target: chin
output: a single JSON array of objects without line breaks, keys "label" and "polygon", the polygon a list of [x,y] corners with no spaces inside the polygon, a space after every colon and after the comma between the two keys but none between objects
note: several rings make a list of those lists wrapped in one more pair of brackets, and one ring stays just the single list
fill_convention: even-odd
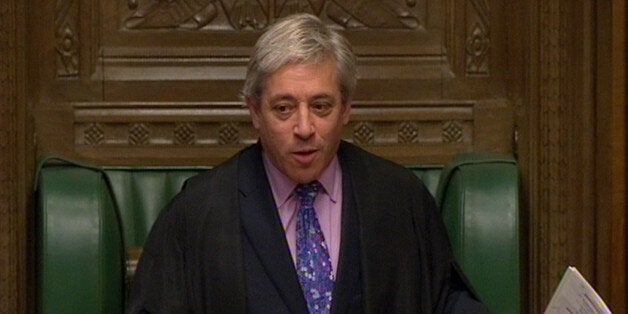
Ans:
[{"label": "chin", "polygon": [[320,175],[320,172],[313,173],[307,172],[309,173],[298,173],[293,176],[292,179],[298,183],[309,183],[313,181],[318,179]]}]

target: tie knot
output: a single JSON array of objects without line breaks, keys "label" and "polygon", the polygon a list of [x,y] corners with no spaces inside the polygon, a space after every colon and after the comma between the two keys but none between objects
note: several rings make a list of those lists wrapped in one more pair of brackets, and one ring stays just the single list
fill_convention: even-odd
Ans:
[{"label": "tie knot", "polygon": [[299,184],[296,189],[296,193],[300,200],[301,204],[306,204],[310,206],[312,205],[317,194],[321,188],[321,184],[317,181],[315,181],[305,184]]}]

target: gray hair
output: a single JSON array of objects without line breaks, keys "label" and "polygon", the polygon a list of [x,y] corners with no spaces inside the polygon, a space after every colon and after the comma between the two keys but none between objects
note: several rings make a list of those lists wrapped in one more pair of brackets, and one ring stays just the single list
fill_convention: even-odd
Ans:
[{"label": "gray hair", "polygon": [[317,63],[331,58],[335,59],[343,103],[347,102],[353,95],[357,83],[356,72],[356,58],[348,41],[335,30],[327,26],[316,16],[309,14],[295,14],[282,19],[268,28],[264,34],[258,39],[248,65],[246,77],[242,92],[242,97],[260,101],[267,77],[287,64],[304,63]]}]

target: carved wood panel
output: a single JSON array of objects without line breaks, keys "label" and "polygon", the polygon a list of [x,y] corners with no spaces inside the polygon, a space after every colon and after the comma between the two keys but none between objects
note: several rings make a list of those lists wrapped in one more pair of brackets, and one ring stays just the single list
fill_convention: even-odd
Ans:
[{"label": "carved wood panel", "polygon": [[[243,0],[118,0],[114,1],[54,0],[54,12],[41,17],[54,20],[55,33],[39,33],[55,50],[41,58],[41,101],[36,104],[36,129],[40,139],[39,154],[56,153],[75,158],[114,163],[217,163],[247,144],[254,142],[256,137],[238,97],[251,47],[265,26],[283,16],[296,12],[310,12],[342,31],[352,43],[358,55],[359,79],[352,124],[347,129],[345,138],[377,153],[404,163],[444,163],[457,152],[480,150],[512,152],[514,119],[512,105],[507,99],[501,60],[505,59],[504,31],[492,23],[492,3],[487,0],[462,1],[368,0],[283,0],[265,1]],[[413,118],[400,119],[406,113]]]},{"label": "carved wood panel", "polygon": [[[359,53],[360,80],[354,118],[346,137],[376,152],[391,155],[405,163],[441,162],[457,151],[476,150],[512,151],[512,102],[517,103],[518,153],[522,175],[522,205],[529,239],[526,274],[529,312],[542,312],[566,262],[577,261],[605,296],[612,290],[612,302],[625,306],[625,277],[618,279],[613,271],[625,266],[625,250],[612,245],[626,242],[615,236],[625,234],[626,201],[609,199],[609,182],[626,182],[626,176],[599,166],[626,147],[606,155],[608,143],[625,135],[606,136],[612,126],[604,124],[611,112],[603,99],[618,89],[594,90],[592,80],[600,87],[614,80],[604,73],[617,73],[615,53],[604,53],[605,37],[615,27],[607,26],[611,2],[587,0],[577,1],[532,0],[508,2],[492,0],[387,0],[372,4],[381,10],[370,11],[369,1],[361,1],[141,0],[21,0],[0,2],[0,188],[0,312],[25,313],[35,310],[26,287],[32,286],[23,245],[33,227],[28,224],[24,199],[32,192],[31,185],[17,186],[13,182],[23,180],[22,167],[34,172],[34,166],[17,150],[33,144],[18,124],[30,124],[31,114],[38,157],[49,152],[100,163],[135,164],[215,164],[253,139],[237,98],[248,53],[262,26],[291,10],[311,10],[346,33]],[[598,45],[598,60],[613,60],[612,66],[596,63],[592,47]],[[28,54],[28,69],[19,62],[21,52]],[[17,96],[17,90],[28,90],[28,102]],[[625,3],[616,0],[611,6],[622,6],[625,33]],[[625,49],[625,34],[614,42]],[[17,87],[25,76],[29,88]],[[25,48],[17,48],[24,38],[29,38]],[[389,8],[383,15],[371,14]]]},{"label": "carved wood panel", "polygon": [[[117,151],[104,163],[124,163],[124,158],[151,158],[155,149],[183,158],[192,158],[203,151],[204,162],[212,162],[212,152],[220,151],[226,154],[215,157],[217,163],[224,156],[235,153],[241,146],[256,142],[257,136],[249,121],[248,112],[239,102],[211,103],[181,103],[177,105],[158,103],[74,103],[73,147],[83,155],[95,158],[101,153]],[[472,150],[479,135],[493,131],[477,120],[478,108],[491,106],[469,102],[454,102],[447,104],[358,102],[352,113],[352,120],[345,130],[344,138],[386,157],[408,163],[413,163],[426,147],[431,148],[431,157],[441,160],[457,152]],[[504,120],[509,118],[502,113]]]}]

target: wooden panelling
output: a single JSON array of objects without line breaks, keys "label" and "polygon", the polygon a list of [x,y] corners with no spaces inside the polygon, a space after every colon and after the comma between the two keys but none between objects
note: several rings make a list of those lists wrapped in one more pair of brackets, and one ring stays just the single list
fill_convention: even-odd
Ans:
[{"label": "wooden panelling", "polygon": [[31,271],[31,255],[32,249],[29,232],[32,228],[29,224],[31,213],[28,209],[32,202],[32,175],[34,171],[31,138],[28,132],[25,90],[26,83],[25,74],[25,1],[2,1],[0,5],[0,313],[26,313],[32,309],[32,285],[34,277]]},{"label": "wooden panelling", "polygon": [[443,163],[457,152],[485,150],[516,154],[521,168],[521,202],[524,237],[526,312],[542,313],[566,265],[576,265],[620,314],[626,307],[626,78],[626,1],[562,0],[531,0],[508,2],[493,0],[280,1],[190,0],[20,0],[0,2],[0,290],[0,313],[35,312],[32,299],[34,262],[28,240],[32,227],[32,189],[35,159],[50,153],[100,164],[148,165],[167,164],[216,164],[256,138],[238,97],[250,48],[265,25],[288,13],[298,11],[314,12],[347,35],[359,56],[359,85],[346,138],[376,153],[404,163]]},{"label": "wooden panelling", "polygon": [[[56,124],[39,136],[54,138],[60,137],[58,132],[69,121],[73,121],[72,132],[73,141],[66,142],[50,141],[40,144],[41,149],[58,150],[60,145],[67,145],[68,150],[74,150],[81,159],[97,159],[99,163],[116,164],[138,163],[142,160],[153,160],[157,163],[171,164],[192,163],[215,163],[224,160],[243,147],[257,141],[257,135],[249,121],[248,110],[239,102],[209,103],[112,103],[73,103],[73,115],[53,119],[49,117],[49,123]],[[475,150],[509,151],[511,136],[497,131],[512,127],[513,121],[506,100],[479,102],[428,102],[356,102],[352,110],[352,121],[345,130],[344,138],[389,158],[402,163],[445,163],[452,154]],[[502,136],[491,136],[493,142],[479,141],[494,133]],[[162,154],[155,154],[155,150],[161,150]]]},{"label": "wooden panelling", "polygon": [[[54,17],[56,33],[39,30],[43,43],[48,42],[55,47],[40,59],[42,70],[55,65],[55,73],[41,71],[42,96],[35,106],[39,155],[58,154],[73,158],[129,164],[182,163],[218,163],[243,146],[255,141],[256,136],[239,101],[239,93],[251,47],[264,26],[292,12],[311,12],[343,31],[358,53],[359,83],[354,105],[354,120],[345,133],[345,138],[380,154],[403,163],[444,163],[458,152],[480,150],[509,153],[513,151],[514,116],[512,103],[506,97],[503,61],[506,57],[505,28],[495,24],[502,8],[482,0],[466,1],[267,1],[106,1],[56,0],[53,14],[40,16]],[[419,119],[394,120],[395,110],[405,110],[416,117],[431,113]],[[469,114],[463,119],[451,115],[461,105]]]},{"label": "wooden panelling", "polygon": [[[595,269],[595,240],[596,235],[595,216],[595,191],[589,187],[596,173],[594,141],[595,135],[595,109],[597,104],[593,101],[594,87],[592,77],[595,64],[590,44],[594,35],[592,10],[587,1],[529,1],[530,17],[528,39],[530,56],[528,69],[530,73],[526,104],[526,118],[522,140],[527,149],[521,151],[523,170],[524,188],[529,214],[529,275],[530,313],[539,313],[543,311],[567,266],[575,266],[592,282],[596,282]],[[577,68],[574,64],[583,65]]]},{"label": "wooden panelling", "polygon": [[[179,1],[163,2],[150,7],[128,1],[102,1],[103,36],[100,42],[102,73],[106,86],[104,97],[107,101],[129,100],[134,94],[136,100],[168,99],[178,101],[237,100],[250,50],[264,26],[291,12],[311,12],[343,30],[360,56],[360,77],[365,80],[384,81],[390,86],[405,82],[406,86],[414,81],[429,79],[438,81],[447,70],[444,66],[446,57],[442,45],[442,24],[433,26],[433,21],[442,21],[442,17],[434,18],[432,11],[438,10],[440,5],[426,2],[368,1],[268,1],[261,5],[253,1],[200,1],[200,5]],[[375,91],[385,99],[397,97],[384,87]],[[137,87],[145,92],[138,94],[131,93]],[[164,88],[175,91],[169,94]],[[429,95],[441,95],[437,92]]]},{"label": "wooden panelling", "polygon": [[625,216],[625,156],[625,141],[625,100],[619,100],[625,93],[625,80],[619,75],[626,72],[625,56],[618,55],[612,47],[626,47],[624,39],[612,36],[617,22],[609,18],[616,14],[610,2],[536,0],[527,2],[525,10],[529,12],[525,35],[528,51],[527,80],[521,126],[521,143],[519,153],[522,169],[524,200],[529,216],[527,220],[529,231],[529,312],[538,313],[543,311],[567,266],[576,266],[609,304],[613,312],[625,313]]},{"label": "wooden panelling", "polygon": [[628,141],[626,123],[628,123],[628,99],[626,95],[628,91],[628,44],[628,4],[624,1],[612,1],[611,13],[612,19],[610,35],[611,41],[610,50],[599,54],[602,58],[607,57],[610,52],[610,82],[605,82],[609,92],[610,104],[603,117],[608,119],[607,129],[611,153],[604,157],[609,158],[610,173],[617,174],[610,176],[610,184],[612,188],[609,192],[609,225],[603,237],[609,239],[610,256],[608,265],[601,264],[598,272],[607,274],[603,283],[608,287],[608,295],[616,313],[628,313],[627,291],[628,283],[628,192],[627,184],[628,180]]},{"label": "wooden panelling", "polygon": [[0,137],[0,282],[0,304],[7,304],[6,308],[0,311],[4,313],[16,312],[18,308],[17,304],[19,287],[19,263],[23,261],[18,240],[18,227],[17,186],[11,183],[16,181],[17,173],[14,167],[16,163],[16,122],[15,106],[17,94],[16,69],[17,52],[16,47],[16,37],[9,31],[16,28],[16,8],[13,2],[0,2]]}]

